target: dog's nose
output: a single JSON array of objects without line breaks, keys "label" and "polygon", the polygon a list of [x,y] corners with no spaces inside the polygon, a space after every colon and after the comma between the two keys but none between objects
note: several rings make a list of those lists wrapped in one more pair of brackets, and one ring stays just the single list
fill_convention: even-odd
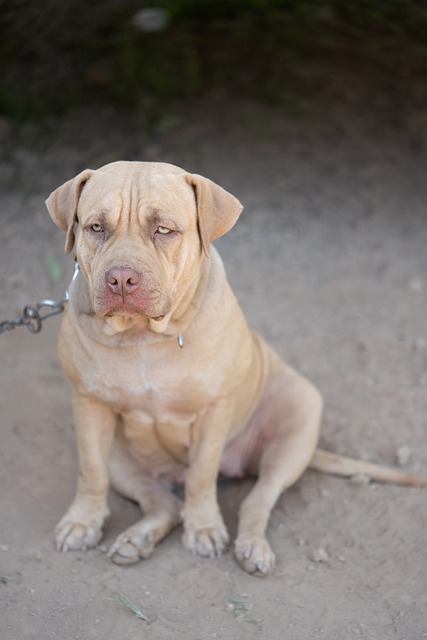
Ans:
[{"label": "dog's nose", "polygon": [[117,267],[118,268],[113,268],[108,271],[105,276],[107,285],[112,292],[121,295],[122,298],[130,294],[138,288],[141,280],[141,273],[131,268]]}]

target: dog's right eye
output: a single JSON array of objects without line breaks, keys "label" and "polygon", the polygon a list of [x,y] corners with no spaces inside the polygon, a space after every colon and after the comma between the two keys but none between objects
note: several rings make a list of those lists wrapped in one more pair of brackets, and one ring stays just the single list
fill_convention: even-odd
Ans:
[{"label": "dog's right eye", "polygon": [[90,227],[93,232],[98,233],[102,232],[103,230],[102,226],[98,223],[95,223]]},{"label": "dog's right eye", "polygon": [[158,226],[156,232],[162,235],[167,235],[173,233],[172,230],[167,227],[163,226]]}]

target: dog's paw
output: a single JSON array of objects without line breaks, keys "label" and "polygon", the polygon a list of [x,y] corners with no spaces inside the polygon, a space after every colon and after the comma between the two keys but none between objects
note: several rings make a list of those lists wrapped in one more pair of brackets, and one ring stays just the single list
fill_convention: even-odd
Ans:
[{"label": "dog's paw", "polygon": [[102,537],[102,527],[105,519],[109,512],[107,508],[100,508],[97,512],[92,508],[90,512],[83,503],[74,502],[55,528],[54,538],[57,550],[64,552],[71,550],[85,550],[95,547]]},{"label": "dog's paw", "polygon": [[264,536],[246,534],[242,534],[236,540],[234,544],[234,553],[237,560],[243,569],[250,574],[258,576],[266,576],[272,573],[275,567],[275,556],[269,544]]},{"label": "dog's paw", "polygon": [[148,528],[143,528],[137,525],[135,525],[119,535],[110,549],[108,555],[115,564],[122,565],[130,565],[148,557],[153,551],[155,544],[152,531]]},{"label": "dog's paw", "polygon": [[186,527],[182,538],[184,547],[191,553],[211,558],[221,555],[229,543],[229,536],[226,528],[222,521],[217,526],[197,528],[193,527]]},{"label": "dog's paw", "polygon": [[86,550],[95,547],[102,537],[102,531],[100,526],[96,523],[85,523],[74,521],[65,517],[59,522],[55,530],[55,543],[58,551],[66,552],[69,550]]}]

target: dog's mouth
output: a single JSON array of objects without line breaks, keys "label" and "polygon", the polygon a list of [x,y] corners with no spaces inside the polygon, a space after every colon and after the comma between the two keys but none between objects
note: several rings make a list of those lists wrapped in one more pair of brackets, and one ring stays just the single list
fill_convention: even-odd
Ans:
[{"label": "dog's mouth", "polygon": [[106,318],[110,318],[114,316],[143,317],[157,321],[161,321],[169,311],[166,309],[159,310],[156,305],[152,306],[148,305],[127,305],[125,304],[109,306],[103,304],[99,306],[95,305],[95,313]]},{"label": "dog's mouth", "polygon": [[97,315],[101,315],[105,318],[111,318],[116,316],[133,317],[147,317],[145,318],[159,322],[163,320],[167,314],[165,313],[161,315],[155,316],[151,314],[151,315],[147,313],[137,312],[133,310],[113,309],[101,314],[98,313]]},{"label": "dog's mouth", "polygon": [[114,316],[139,317],[161,321],[170,310],[170,305],[161,294],[151,295],[145,295],[143,292],[135,293],[125,296],[115,295],[105,291],[100,295],[95,295],[93,301],[93,307],[96,315],[106,318],[110,318]]}]

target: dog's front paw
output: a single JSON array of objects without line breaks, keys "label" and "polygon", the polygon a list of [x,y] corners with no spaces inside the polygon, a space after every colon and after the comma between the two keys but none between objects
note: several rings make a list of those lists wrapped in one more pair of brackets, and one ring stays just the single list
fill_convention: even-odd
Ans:
[{"label": "dog's front paw", "polygon": [[222,554],[229,542],[229,536],[226,528],[220,517],[219,522],[213,526],[201,526],[197,527],[193,525],[185,525],[183,537],[183,544],[186,549],[192,553],[206,557],[212,558]]},{"label": "dog's front paw", "polygon": [[102,526],[106,515],[106,511],[102,511],[99,515],[85,515],[82,509],[76,509],[73,505],[56,526],[54,538],[57,550],[64,552],[71,550],[85,550],[95,547],[102,537]]},{"label": "dog's front paw", "polygon": [[243,569],[250,574],[260,576],[266,576],[272,573],[275,567],[275,556],[269,544],[264,536],[246,534],[242,534],[236,540],[234,544],[234,553],[237,560]]}]

